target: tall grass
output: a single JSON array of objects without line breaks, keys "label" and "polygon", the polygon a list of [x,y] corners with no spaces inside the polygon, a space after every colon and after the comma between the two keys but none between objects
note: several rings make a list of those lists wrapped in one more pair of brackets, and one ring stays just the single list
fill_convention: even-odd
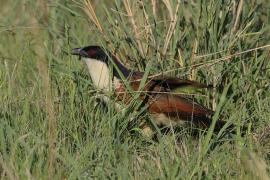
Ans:
[{"label": "tall grass", "polygon": [[[220,0],[198,1],[159,0],[143,1],[120,0],[110,1],[69,1],[65,0],[47,1],[20,0],[2,1],[0,8],[0,158],[0,174],[2,179],[87,179],[91,178],[148,179],[199,179],[203,178],[216,179],[269,179],[269,158],[270,76],[269,48],[270,44],[270,4],[268,0],[256,1],[224,1]],[[237,129],[236,135],[230,138],[222,137],[222,133],[214,135],[211,128],[197,137],[193,137],[188,129],[182,127],[179,131],[166,134],[159,134],[157,142],[139,134],[138,123],[129,131],[129,121],[139,116],[141,120],[151,120],[144,111],[134,111],[139,106],[135,94],[133,103],[117,113],[112,102],[106,107],[96,103],[96,97],[102,93],[95,90],[84,64],[70,55],[70,49],[91,44],[98,44],[117,54],[128,67],[135,69],[153,74],[164,74],[191,79],[214,85],[215,89],[196,99],[204,105],[217,110],[214,121],[221,116],[227,121],[236,125]],[[241,126],[249,127],[243,136]]]}]

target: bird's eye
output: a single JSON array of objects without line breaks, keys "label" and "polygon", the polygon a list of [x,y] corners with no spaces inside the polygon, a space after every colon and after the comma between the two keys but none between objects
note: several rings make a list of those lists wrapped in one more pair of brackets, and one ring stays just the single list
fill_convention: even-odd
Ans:
[{"label": "bird's eye", "polygon": [[88,51],[88,56],[92,57],[95,56],[96,52],[95,50],[91,49]]}]

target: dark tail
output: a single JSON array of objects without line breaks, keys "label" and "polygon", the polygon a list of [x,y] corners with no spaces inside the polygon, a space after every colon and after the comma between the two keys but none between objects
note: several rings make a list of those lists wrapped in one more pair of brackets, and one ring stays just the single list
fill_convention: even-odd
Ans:
[{"label": "dark tail", "polygon": [[[217,133],[222,129],[225,128],[224,130],[225,132],[229,132],[234,134],[236,133],[235,131],[236,129],[234,125],[232,124],[227,124],[227,122],[223,120],[217,120],[214,128],[214,132]],[[201,117],[193,121],[194,125],[200,129],[205,129],[205,130],[209,129],[212,123],[212,118],[206,117]]]},{"label": "dark tail", "polygon": [[[236,126],[233,124],[228,124],[228,122],[220,119],[216,122],[214,129],[214,132],[217,133],[221,131],[223,128],[225,133],[234,134],[236,134]],[[211,126],[212,120],[211,118],[205,117],[206,118],[202,118],[194,123],[199,128],[207,130]],[[246,126],[242,126],[241,129],[241,136],[244,136],[246,133],[248,129]]]}]

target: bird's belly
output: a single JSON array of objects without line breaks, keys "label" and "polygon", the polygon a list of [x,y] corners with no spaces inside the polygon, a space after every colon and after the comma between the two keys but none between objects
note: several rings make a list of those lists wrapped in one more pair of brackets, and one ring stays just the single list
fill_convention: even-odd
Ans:
[{"label": "bird's belly", "polygon": [[168,126],[166,125],[171,125],[175,126],[176,125],[184,125],[186,121],[182,120],[183,119],[169,117],[167,116],[163,113],[151,113],[152,118],[153,118],[155,123],[158,125],[163,125]]}]

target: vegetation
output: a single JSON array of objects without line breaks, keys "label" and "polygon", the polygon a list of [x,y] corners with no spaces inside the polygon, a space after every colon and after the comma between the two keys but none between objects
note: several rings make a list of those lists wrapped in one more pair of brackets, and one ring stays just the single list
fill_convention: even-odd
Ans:
[{"label": "vegetation", "polygon": [[[18,0],[8,1],[0,0],[0,148],[0,174],[2,179],[87,179],[91,178],[150,179],[269,179],[270,151],[270,81],[270,2],[266,0],[235,1],[213,0],[206,1],[200,0],[154,0],[74,1],[62,0],[48,1]],[[96,97],[101,93],[95,90],[84,64],[70,55],[70,50],[75,47],[80,47],[92,44],[101,45],[116,53],[128,67],[155,74],[159,73],[191,79],[214,85],[215,89],[196,96],[197,100],[207,106],[217,110],[215,118],[221,117],[236,126],[237,133],[230,137],[222,136],[223,132],[214,135],[212,131],[202,132],[196,137],[192,136],[189,128],[183,128],[176,132],[172,131],[167,134],[158,133],[158,141],[127,130],[128,122],[136,115],[136,101],[122,111],[117,113],[112,102],[106,108],[96,103]],[[135,124],[133,131],[140,132]],[[249,127],[243,130],[242,126]]]}]

